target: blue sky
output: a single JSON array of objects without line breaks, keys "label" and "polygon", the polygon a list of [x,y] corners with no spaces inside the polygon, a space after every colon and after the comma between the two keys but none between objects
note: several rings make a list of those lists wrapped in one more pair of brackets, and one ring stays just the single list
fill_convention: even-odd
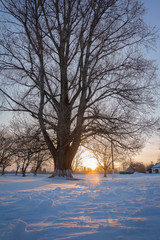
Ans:
[{"label": "blue sky", "polygon": [[148,10],[146,17],[147,22],[152,24],[156,24],[157,26],[159,25],[160,27],[160,1],[158,0],[143,0],[143,1],[145,5],[145,6]]},{"label": "blue sky", "polygon": [[[160,0],[145,0],[142,2],[144,2],[146,9],[147,7],[147,12],[145,18],[146,22],[150,25],[152,26],[156,26],[158,30],[160,31]],[[151,55],[153,58],[157,59],[157,62],[160,67],[160,36],[159,37],[159,39],[157,41],[157,46],[155,46],[155,51],[152,52]],[[159,31],[159,35],[160,35],[160,33]]]},{"label": "blue sky", "polygon": [[[159,82],[160,80],[160,0],[143,0],[144,3],[146,8],[147,8],[147,12],[145,17],[146,23],[152,26],[156,26],[159,31],[159,37],[157,41],[157,45],[155,46],[154,47],[154,51],[149,52],[149,56],[153,59],[155,59],[158,66],[159,67],[158,76]],[[160,133],[157,133],[159,134],[153,136],[152,138],[148,140],[145,147],[139,155],[135,158],[137,161],[150,162],[152,161],[155,162],[160,158]],[[160,105],[158,110],[157,108],[157,112],[160,117]]]}]

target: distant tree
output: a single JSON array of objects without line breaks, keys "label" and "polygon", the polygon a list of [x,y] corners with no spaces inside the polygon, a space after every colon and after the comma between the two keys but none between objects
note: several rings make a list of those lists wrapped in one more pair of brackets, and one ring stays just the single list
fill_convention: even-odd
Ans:
[{"label": "distant tree", "polygon": [[21,160],[19,154],[15,153],[14,157],[14,161],[16,170],[15,171],[15,175],[17,175],[19,170],[20,170],[21,164]]},{"label": "distant tree", "polygon": [[48,152],[46,148],[43,148],[39,149],[39,152],[38,149],[37,147],[36,152],[33,156],[33,160],[32,162],[33,168],[33,172],[35,176],[39,170],[39,172],[42,172],[42,168],[44,164],[49,161],[51,157],[49,152]]},{"label": "distant tree", "polygon": [[79,149],[76,154],[72,162],[72,172],[77,172],[81,170],[83,165],[84,152],[85,152],[83,148],[79,148]]},{"label": "distant tree", "polygon": [[113,174],[114,172],[114,164],[117,163],[123,163],[130,160],[132,156],[140,150],[143,146],[142,142],[141,140],[137,138],[136,140],[131,138],[128,137],[130,136],[126,136],[126,139],[121,139],[121,143],[119,140],[120,139],[116,137],[118,136],[114,136],[114,139],[105,138],[105,136],[100,138],[98,135],[95,139],[95,137],[89,140],[91,141],[84,146],[87,148],[93,153],[93,157],[97,160],[98,164],[104,172],[104,177],[108,176],[107,175],[108,169],[112,169]]},{"label": "distant tree", "polygon": [[11,150],[12,148],[13,143],[13,139],[12,137],[6,129],[7,128],[4,128],[0,129],[0,165],[2,173],[3,176],[5,172],[5,170],[6,168],[12,165],[13,161],[13,154]]},{"label": "distant tree", "polygon": [[32,158],[33,152],[29,150],[24,151],[24,150],[23,148],[22,159],[22,169],[21,167],[22,176],[25,177],[26,175],[27,168],[29,167],[29,164],[30,166],[32,162]]},{"label": "distant tree", "polygon": [[107,172],[109,168],[110,168],[112,164],[112,160],[111,147],[108,143],[107,145],[106,142],[98,143],[96,142],[94,147],[91,151],[93,152],[94,159],[95,157],[97,161],[99,166],[103,169],[104,173],[104,177],[107,177]]},{"label": "distant tree", "polygon": [[44,138],[54,161],[55,169],[53,175],[72,177],[71,172],[72,162],[80,145],[81,141],[91,136],[104,134],[109,135],[113,133],[120,137],[129,134],[133,136],[135,132],[141,135],[151,128],[153,121],[145,113],[149,113],[156,96],[155,67],[152,61],[147,60],[144,53],[145,47],[150,48],[155,38],[155,31],[145,24],[143,18],[145,10],[141,0],[75,0],[71,1],[65,0],[24,0],[1,0],[0,9],[7,21],[1,21],[0,48],[1,93],[6,100],[6,104],[1,106],[1,110],[19,111],[26,112],[38,121]]},{"label": "distant tree", "polygon": [[133,162],[133,160],[130,164],[130,166],[134,168],[136,172],[145,173],[146,169],[144,163],[142,162]]},{"label": "distant tree", "polygon": [[46,145],[42,138],[40,129],[32,122],[28,119],[20,118],[19,119],[15,118],[11,123],[11,131],[14,138],[14,144],[13,149],[15,157],[15,162],[18,170],[21,167],[22,175],[25,176],[27,168],[32,165],[35,164],[35,171],[36,173],[38,169],[44,160],[48,160],[47,159],[46,155],[44,158],[45,153],[43,152],[47,150],[47,149]]}]

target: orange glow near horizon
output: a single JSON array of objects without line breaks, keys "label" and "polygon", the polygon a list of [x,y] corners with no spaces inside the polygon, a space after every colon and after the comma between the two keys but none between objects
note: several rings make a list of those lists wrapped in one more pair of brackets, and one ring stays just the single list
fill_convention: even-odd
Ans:
[{"label": "orange glow near horizon", "polygon": [[92,168],[90,169],[95,170],[97,168],[97,164],[96,159],[92,158],[86,158],[83,163],[86,168]]},{"label": "orange glow near horizon", "polygon": [[83,166],[87,168],[92,168],[90,169],[95,170],[97,167],[97,162],[95,158],[93,156],[91,152],[91,151],[88,150],[83,148],[82,146],[82,150],[85,150],[82,152]]}]

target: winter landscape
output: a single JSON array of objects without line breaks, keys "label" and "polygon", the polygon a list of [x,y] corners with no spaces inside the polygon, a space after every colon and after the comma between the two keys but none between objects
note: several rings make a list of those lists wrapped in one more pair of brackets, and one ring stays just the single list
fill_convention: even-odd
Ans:
[{"label": "winter landscape", "polygon": [[152,240],[160,240],[160,230],[159,226],[160,214],[160,174],[147,174],[135,173],[131,175],[125,175],[115,174],[114,179],[110,174],[106,179],[101,175],[75,175],[79,180],[75,180],[69,181],[58,178],[48,178],[49,175],[45,174],[36,176],[30,175],[24,178],[20,176],[8,175],[0,176],[0,240],[62,240],[66,239],[79,240],[95,240],[99,239],[124,240]]},{"label": "winter landscape", "polygon": [[[159,58],[160,52],[159,23],[160,1],[142,0],[33,0],[0,0],[0,174],[0,240],[160,240],[160,168],[155,164],[160,162],[159,148],[160,126],[160,73]],[[146,146],[151,136],[157,139],[150,149]],[[95,174],[86,174],[95,169],[92,163],[93,158],[97,162]],[[146,151],[142,159],[138,154],[146,147]],[[106,175],[114,171],[114,176],[110,175],[103,177],[102,172]],[[52,172],[52,178],[49,178],[48,172]]]}]

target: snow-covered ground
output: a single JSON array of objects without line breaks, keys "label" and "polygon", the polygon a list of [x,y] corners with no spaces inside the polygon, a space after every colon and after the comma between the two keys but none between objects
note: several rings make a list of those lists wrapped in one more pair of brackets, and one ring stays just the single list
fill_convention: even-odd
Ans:
[{"label": "snow-covered ground", "polygon": [[115,175],[114,179],[110,176],[105,180],[103,176],[93,175],[87,175],[77,176],[82,180],[76,181],[68,181],[48,178],[48,175],[28,176],[24,178],[17,176],[10,175],[0,176],[0,240],[62,240],[66,239],[79,240],[154,240],[160,240],[160,175],[139,174],[135,173],[134,175]]}]

